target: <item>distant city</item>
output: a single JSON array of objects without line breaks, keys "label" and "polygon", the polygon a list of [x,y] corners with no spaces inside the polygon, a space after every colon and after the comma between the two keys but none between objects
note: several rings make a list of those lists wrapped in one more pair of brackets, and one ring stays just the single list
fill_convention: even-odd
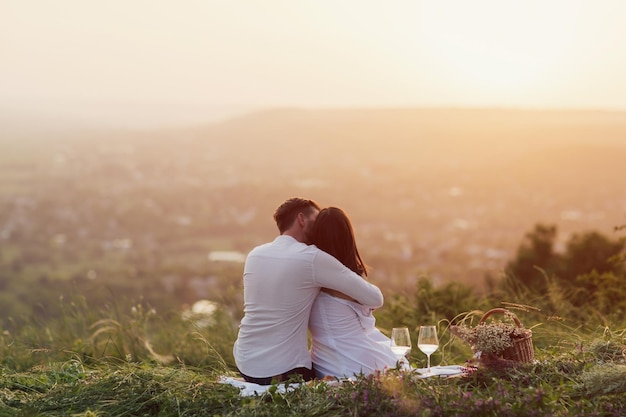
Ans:
[{"label": "distant city", "polygon": [[[498,279],[528,232],[538,223],[558,225],[560,249],[572,234],[595,230],[614,239],[620,235],[614,228],[626,223],[626,194],[622,193],[626,169],[626,117],[625,113],[439,109],[355,110],[293,110],[261,112],[203,126],[150,131],[56,131],[52,138],[40,133],[16,141],[5,135],[0,163],[0,240],[14,244],[31,239],[59,249],[57,262],[76,263],[69,248],[81,248],[97,258],[99,253],[135,253],[146,265],[193,264],[192,277],[162,273],[169,286],[181,279],[198,287],[211,282],[210,264],[233,262],[240,266],[252,246],[272,239],[278,233],[271,217],[274,210],[286,197],[299,196],[316,199],[322,206],[342,206],[352,218],[361,252],[371,269],[370,280],[392,290],[405,289],[421,277],[429,277],[436,283],[456,281],[483,288],[486,276]],[[103,278],[96,264],[83,267],[86,276]]]}]

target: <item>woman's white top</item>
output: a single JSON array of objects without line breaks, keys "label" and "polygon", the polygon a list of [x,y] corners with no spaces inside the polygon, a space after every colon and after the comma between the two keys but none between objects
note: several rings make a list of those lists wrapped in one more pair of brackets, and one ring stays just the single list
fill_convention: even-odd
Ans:
[{"label": "woman's white top", "polygon": [[335,297],[324,292],[320,292],[313,304],[309,321],[309,329],[312,335],[311,356],[318,378],[328,376],[343,377],[350,377],[361,374],[369,374],[377,370],[395,367],[398,359],[390,348],[390,339],[375,327],[375,320],[371,308],[355,302]]}]

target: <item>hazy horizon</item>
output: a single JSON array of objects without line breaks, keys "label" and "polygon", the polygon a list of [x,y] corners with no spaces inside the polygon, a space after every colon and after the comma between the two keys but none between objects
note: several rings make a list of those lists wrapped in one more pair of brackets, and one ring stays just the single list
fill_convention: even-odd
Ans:
[{"label": "hazy horizon", "polygon": [[573,114],[581,113],[626,116],[626,110],[597,108],[571,107],[542,108],[471,106],[462,107],[448,106],[333,106],[323,107],[295,106],[255,107],[251,106],[229,107],[220,107],[196,104],[183,106],[179,103],[83,103],[74,103],[65,107],[53,109],[33,106],[0,106],[0,129],[27,130],[35,129],[43,133],[48,129],[59,131],[70,131],[76,129],[149,130],[187,128],[217,124],[252,115],[280,111],[337,112],[354,111],[358,112],[419,111],[462,111],[527,113],[534,114],[552,114],[556,113]]},{"label": "hazy horizon", "polygon": [[201,123],[255,110],[277,108],[455,108],[590,109],[626,112],[626,50],[618,45],[626,35],[626,26],[622,24],[626,3],[614,0],[540,1],[396,1],[386,4],[373,1],[278,1],[261,4],[243,1],[174,3],[162,0],[89,2],[66,0],[60,2],[3,0],[0,23],[0,109],[50,119],[57,123],[139,127]]},{"label": "hazy horizon", "polygon": [[[102,259],[97,252],[87,263],[73,256],[87,247],[106,247],[122,242],[133,242],[131,262],[177,263],[183,253],[204,272],[208,252],[235,250],[245,253],[255,245],[274,238],[276,230],[271,214],[282,200],[295,196],[311,197],[324,206],[341,206],[352,218],[363,255],[374,268],[371,279],[397,288],[410,286],[419,275],[428,274],[437,283],[456,281],[480,285],[486,272],[497,278],[528,231],[537,223],[558,225],[559,237],[555,245],[560,251],[573,234],[594,230],[615,238],[615,227],[626,223],[626,200],[622,191],[626,156],[626,113],[542,112],[491,110],[395,110],[286,110],[261,112],[219,123],[189,128],[135,131],[79,130],[75,132],[46,131],[0,136],[3,148],[0,160],[0,200],[3,209],[0,221],[0,240],[32,250],[32,244],[41,245],[50,256],[62,256],[82,277]],[[66,278],[67,265],[59,260],[54,273]],[[65,247],[50,250],[58,239]],[[40,266],[51,275],[49,263]],[[164,273],[164,269],[155,268],[156,277]]]}]

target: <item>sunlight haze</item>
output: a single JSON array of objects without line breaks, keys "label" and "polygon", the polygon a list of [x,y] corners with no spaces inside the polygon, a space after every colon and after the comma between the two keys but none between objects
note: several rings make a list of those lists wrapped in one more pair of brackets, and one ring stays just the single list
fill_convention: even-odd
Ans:
[{"label": "sunlight haze", "polygon": [[[565,317],[561,333],[596,320],[605,347],[608,321],[616,317],[622,330],[626,309],[626,75],[626,0],[0,0],[0,376],[0,417],[11,409],[33,415],[45,406],[56,415],[63,413],[44,391],[49,390],[76,415],[87,415],[56,388],[59,370],[73,369],[66,385],[68,394],[92,380],[82,364],[100,367],[98,357],[129,369],[161,361],[214,369],[207,356],[222,364],[231,352],[243,312],[245,259],[253,249],[281,234],[272,215],[290,197],[313,199],[323,207],[340,207],[348,216],[370,281],[383,292],[391,323],[418,325],[422,319],[448,326],[452,319],[506,302],[526,313],[526,304],[550,318]],[[43,380],[29,401],[3,387],[8,367],[14,379]],[[196,338],[195,304],[204,300],[216,308],[206,335]],[[120,410],[103,396],[91,411]],[[576,333],[558,358],[572,359],[567,350],[585,340]],[[550,355],[562,334],[549,339],[537,337]],[[40,369],[40,358],[51,374],[23,374],[22,369]],[[146,337],[162,326],[153,348]],[[199,362],[186,362],[188,343]],[[545,404],[555,403],[560,391],[552,391]],[[547,409],[545,415],[567,415],[566,411]],[[185,330],[178,338],[169,321]],[[156,408],[150,396],[144,414]],[[135,354],[145,346],[145,361]],[[322,409],[341,413],[333,404]],[[614,357],[623,361],[621,346]]]},{"label": "sunlight haze", "polygon": [[367,1],[164,1],[0,0],[0,109],[71,118],[173,122],[197,121],[253,109],[277,107],[470,107],[626,109],[626,49],[620,46],[626,35],[626,3],[619,1],[558,0],[548,1]]}]

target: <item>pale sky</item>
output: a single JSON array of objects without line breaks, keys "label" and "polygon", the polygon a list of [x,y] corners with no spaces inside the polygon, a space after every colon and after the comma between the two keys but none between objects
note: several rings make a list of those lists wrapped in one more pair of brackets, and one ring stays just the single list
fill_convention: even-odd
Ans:
[{"label": "pale sky", "polygon": [[0,0],[0,108],[62,113],[66,109],[77,118],[97,111],[102,117],[144,117],[148,114],[164,117],[200,117],[212,112],[269,107],[445,107],[584,108],[626,110],[626,1],[620,0],[379,0],[176,0]]}]

